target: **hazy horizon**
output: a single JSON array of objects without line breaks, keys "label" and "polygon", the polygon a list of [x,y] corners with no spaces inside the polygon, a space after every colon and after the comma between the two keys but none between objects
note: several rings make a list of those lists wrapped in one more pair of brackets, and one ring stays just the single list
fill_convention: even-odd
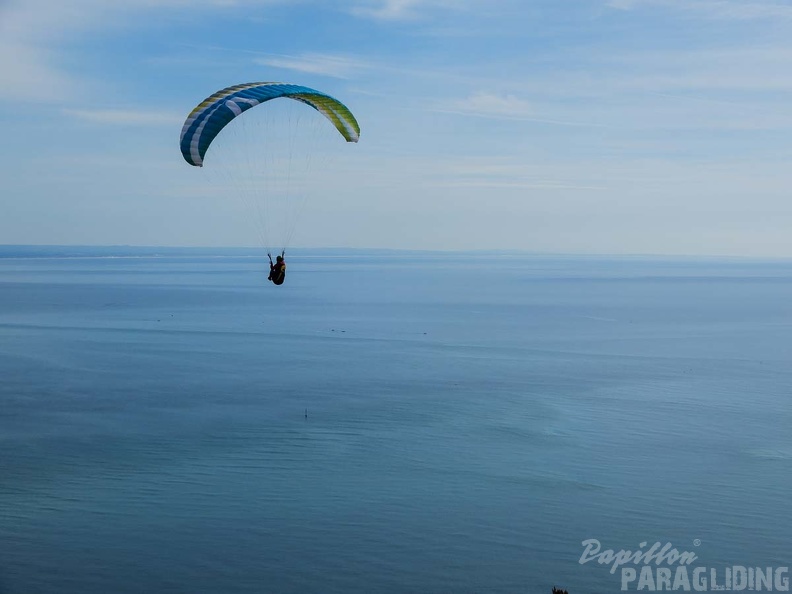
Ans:
[{"label": "hazy horizon", "polygon": [[[660,253],[603,253],[546,252],[523,249],[496,248],[464,249],[440,249],[332,246],[292,246],[285,251],[292,254],[310,253],[311,257],[318,257],[315,252],[324,250],[334,252],[408,253],[418,255],[444,254],[451,255],[514,255],[544,257],[639,259],[668,259],[672,260],[685,259],[765,261],[783,261],[792,260],[792,256],[757,256],[738,254],[682,254]],[[0,250],[18,248],[23,249],[35,248],[50,249],[101,249],[105,250],[116,249],[145,250],[215,250],[235,252],[252,251],[257,253],[248,256],[254,258],[266,255],[266,248],[261,246],[205,245],[145,245],[123,244],[0,244]],[[243,257],[239,254],[229,254],[233,257]],[[4,255],[0,251],[0,257],[9,257]],[[49,254],[40,257],[53,257]],[[146,254],[140,257],[150,256]]]}]

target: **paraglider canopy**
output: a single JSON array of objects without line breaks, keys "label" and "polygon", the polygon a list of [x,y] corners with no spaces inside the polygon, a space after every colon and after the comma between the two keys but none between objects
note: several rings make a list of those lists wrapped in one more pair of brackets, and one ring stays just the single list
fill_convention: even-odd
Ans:
[{"label": "paraglider canopy", "polygon": [[299,85],[271,82],[258,82],[235,85],[218,91],[196,106],[186,119],[182,129],[180,143],[181,151],[187,163],[196,166],[202,166],[205,155],[213,140],[227,124],[247,110],[269,100],[283,97],[302,102],[314,108],[327,118],[348,142],[358,142],[360,128],[356,120],[348,108],[336,99],[320,91]]}]

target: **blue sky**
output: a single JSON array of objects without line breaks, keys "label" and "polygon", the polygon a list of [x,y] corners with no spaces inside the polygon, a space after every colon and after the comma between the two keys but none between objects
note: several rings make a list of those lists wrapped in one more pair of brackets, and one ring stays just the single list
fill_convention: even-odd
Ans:
[{"label": "blue sky", "polygon": [[302,213],[294,245],[436,249],[520,249],[540,252],[694,254],[792,257],[792,3],[766,0],[121,0],[0,0],[0,157],[0,243],[256,246],[258,240],[243,202],[226,193],[201,191],[202,178],[183,161],[177,145],[182,121],[195,104],[219,88],[241,82],[273,80],[299,83],[326,91],[349,105],[362,126],[360,143],[339,146],[334,175],[325,173]]}]

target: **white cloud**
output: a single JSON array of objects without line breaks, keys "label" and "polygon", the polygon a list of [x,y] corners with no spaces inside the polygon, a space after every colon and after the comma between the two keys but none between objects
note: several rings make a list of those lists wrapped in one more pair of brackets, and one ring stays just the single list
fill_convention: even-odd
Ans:
[{"label": "white cloud", "polygon": [[536,111],[530,102],[512,95],[499,95],[488,93],[478,93],[464,99],[438,102],[434,108],[428,110],[436,112],[497,119],[522,121],[567,126],[598,127],[602,124],[550,117]]},{"label": "white cloud", "polygon": [[253,61],[258,64],[279,68],[344,79],[351,78],[356,72],[368,68],[367,64],[355,58],[339,55],[312,53],[307,53],[300,56],[277,56],[260,58]]},{"label": "white cloud", "polygon": [[571,190],[603,191],[610,189],[605,186],[591,186],[572,184],[567,182],[550,180],[524,181],[475,180],[448,180],[450,181],[436,183],[436,187],[454,188],[491,189],[529,189],[552,190]]},{"label": "white cloud", "polygon": [[[93,17],[84,14],[75,8],[87,3],[83,2],[31,2],[27,3],[10,2],[0,7],[0,99],[57,102],[74,95],[82,82],[69,75],[59,64],[58,53],[55,49],[67,31],[77,31]],[[88,15],[96,14],[91,9],[86,7]]]},{"label": "white cloud", "polygon": [[479,115],[496,117],[501,116],[510,118],[533,115],[533,110],[530,103],[513,95],[497,95],[489,93],[478,93],[465,99],[454,102],[450,104],[452,110]]},{"label": "white cloud", "polygon": [[612,8],[622,10],[632,10],[642,7],[655,7],[666,8],[694,14],[706,18],[716,19],[745,20],[785,18],[792,18],[792,6],[787,2],[754,2],[739,0],[610,0],[605,4]]},{"label": "white cloud", "polygon": [[560,167],[550,173],[542,167],[533,166],[506,158],[494,158],[482,156],[437,161],[433,163],[431,172],[426,175],[433,179],[428,185],[434,187],[457,188],[524,189],[559,190],[604,190],[608,189],[603,180],[590,172],[579,172],[570,167],[567,171]]},{"label": "white cloud", "polygon": [[[638,53],[626,56],[614,56],[603,61],[611,66],[609,70],[614,71],[623,70],[620,75],[600,78],[600,87],[662,92],[667,91],[693,90],[718,92],[731,91],[756,93],[786,91],[792,90],[792,82],[788,75],[789,63],[792,58],[792,47],[785,44],[770,46],[749,46],[691,51],[674,50],[657,53]],[[721,100],[725,96],[719,93]]]},{"label": "white cloud", "polygon": [[398,20],[415,17],[415,6],[421,3],[417,0],[387,0],[372,6],[361,6],[353,9],[353,13],[362,16],[367,16],[375,19],[386,20]]},{"label": "white cloud", "polygon": [[472,2],[463,0],[369,0],[358,4],[352,8],[351,13],[357,16],[384,21],[397,21],[414,20],[421,17],[428,11],[436,9],[464,9]]},{"label": "white cloud", "polygon": [[56,58],[50,50],[21,42],[10,37],[0,38],[0,100],[47,102],[59,102],[74,96],[81,82],[58,68]]},{"label": "white cloud", "polygon": [[87,88],[87,81],[73,74],[64,64],[70,57],[63,47],[64,42],[92,31],[105,31],[128,27],[139,22],[134,18],[156,10],[159,19],[169,15],[168,10],[226,9],[230,7],[248,5],[270,5],[283,3],[289,0],[29,0],[0,0],[0,100],[23,100],[58,103],[68,101],[81,94],[87,95],[96,92],[96,87]]},{"label": "white cloud", "polygon": [[63,113],[76,118],[87,121],[106,124],[125,125],[157,125],[162,124],[171,125],[180,123],[184,120],[182,115],[173,113],[142,110],[100,109],[64,109]]}]

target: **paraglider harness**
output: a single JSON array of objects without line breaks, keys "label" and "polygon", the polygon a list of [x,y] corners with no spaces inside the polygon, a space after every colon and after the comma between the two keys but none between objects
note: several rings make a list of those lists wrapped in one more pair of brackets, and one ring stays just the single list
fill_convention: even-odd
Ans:
[{"label": "paraglider harness", "polygon": [[270,273],[267,279],[271,281],[276,285],[280,285],[284,283],[285,277],[286,267],[284,259],[285,253],[284,249],[279,257],[276,258],[277,263],[274,264],[270,253],[268,254],[270,265]]}]

